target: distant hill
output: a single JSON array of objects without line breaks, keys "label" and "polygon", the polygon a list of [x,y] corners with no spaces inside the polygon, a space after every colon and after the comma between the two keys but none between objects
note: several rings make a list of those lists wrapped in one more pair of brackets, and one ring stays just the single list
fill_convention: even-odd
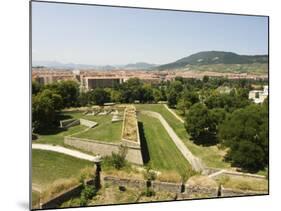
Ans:
[{"label": "distant hill", "polygon": [[67,63],[63,63],[55,61],[33,61],[32,64],[33,67],[39,67],[37,66],[44,67],[54,68],[63,69],[88,69],[107,70],[121,69],[134,70],[143,69],[147,70],[152,68],[156,66],[155,64],[151,64],[143,62],[134,63],[130,64],[122,65],[93,65],[83,64]]},{"label": "distant hill", "polygon": [[184,68],[190,66],[212,65],[219,64],[231,65],[236,64],[252,64],[256,63],[267,64],[268,62],[268,55],[241,55],[234,53],[230,52],[216,51],[203,51],[205,52],[200,52],[180,59],[174,62],[162,65],[155,67],[155,68],[159,70],[172,69],[177,69]]},{"label": "distant hill", "polygon": [[125,69],[132,69],[130,70],[137,69],[135,70],[140,69],[150,69],[156,66],[155,64],[151,64],[143,62],[137,62],[139,63],[128,64],[122,67]]}]

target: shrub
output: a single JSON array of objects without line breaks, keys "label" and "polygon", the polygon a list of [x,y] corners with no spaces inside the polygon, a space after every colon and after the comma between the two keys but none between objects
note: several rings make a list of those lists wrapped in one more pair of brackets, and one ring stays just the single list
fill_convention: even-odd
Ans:
[{"label": "shrub", "polygon": [[83,206],[87,205],[89,200],[95,196],[97,192],[97,191],[94,186],[88,185],[84,185],[84,187],[81,193],[80,200],[80,205]]},{"label": "shrub", "polygon": [[112,152],[112,154],[111,156],[107,156],[104,158],[103,165],[106,167],[111,167],[111,166],[119,170],[125,167],[126,166],[128,166],[128,162],[126,160],[127,148],[125,147],[120,147],[119,152],[117,153]]}]

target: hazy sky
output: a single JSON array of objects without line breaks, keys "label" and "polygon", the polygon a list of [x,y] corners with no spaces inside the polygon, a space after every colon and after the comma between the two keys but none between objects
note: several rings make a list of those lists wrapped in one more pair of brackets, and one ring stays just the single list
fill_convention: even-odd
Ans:
[{"label": "hazy sky", "polygon": [[158,64],[168,63],[197,52],[201,51],[214,50],[229,51],[241,54],[267,54],[268,45],[267,18],[263,17],[228,15],[200,13],[153,10],[78,5],[32,2],[32,53],[34,61],[42,60],[55,61],[66,63],[70,62],[83,64],[108,65],[133,63],[138,62],[146,62]]}]

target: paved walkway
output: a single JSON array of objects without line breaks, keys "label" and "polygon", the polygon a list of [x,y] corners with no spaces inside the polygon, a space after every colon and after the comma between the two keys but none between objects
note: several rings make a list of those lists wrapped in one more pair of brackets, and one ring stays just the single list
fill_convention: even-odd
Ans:
[{"label": "paved walkway", "polygon": [[97,157],[95,156],[90,155],[85,153],[79,152],[81,151],[74,150],[59,146],[56,146],[44,144],[32,144],[32,149],[38,149],[43,150],[52,151],[65,154],[71,156],[81,159],[92,161],[96,160]]},{"label": "paved walkway", "polygon": [[171,138],[179,150],[186,159],[191,165],[194,170],[198,172],[202,171],[204,170],[204,166],[200,159],[194,156],[191,152],[185,145],[183,142],[177,135],[171,127],[167,122],[162,116],[162,115],[156,112],[150,111],[141,111],[142,114],[145,114],[153,117],[158,119],[164,127]]},{"label": "paved walkway", "polygon": [[164,104],[164,107],[171,113],[180,121],[183,123],[184,123],[184,120],[179,116],[171,109],[166,105],[168,104]]}]

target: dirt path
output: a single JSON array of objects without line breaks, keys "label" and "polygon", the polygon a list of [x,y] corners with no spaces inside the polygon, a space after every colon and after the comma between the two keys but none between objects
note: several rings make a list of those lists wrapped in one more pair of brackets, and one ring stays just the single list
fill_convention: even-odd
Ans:
[{"label": "dirt path", "polygon": [[177,135],[171,127],[167,122],[162,116],[162,115],[156,112],[150,111],[141,111],[141,113],[158,119],[164,127],[171,138],[179,150],[186,159],[191,165],[194,170],[198,172],[202,171],[204,170],[204,166],[201,160],[193,155],[189,149],[187,148],[183,142]]},{"label": "dirt path", "polygon": [[89,155],[85,153],[79,152],[81,151],[74,150],[59,146],[56,146],[44,144],[32,144],[32,149],[38,149],[43,150],[52,151],[65,154],[71,156],[82,159],[86,160],[93,161],[98,157],[90,155]]},{"label": "dirt path", "polygon": [[184,120],[172,110],[166,105],[168,104],[164,104],[164,107],[171,113],[180,121],[183,123],[184,123]]}]

